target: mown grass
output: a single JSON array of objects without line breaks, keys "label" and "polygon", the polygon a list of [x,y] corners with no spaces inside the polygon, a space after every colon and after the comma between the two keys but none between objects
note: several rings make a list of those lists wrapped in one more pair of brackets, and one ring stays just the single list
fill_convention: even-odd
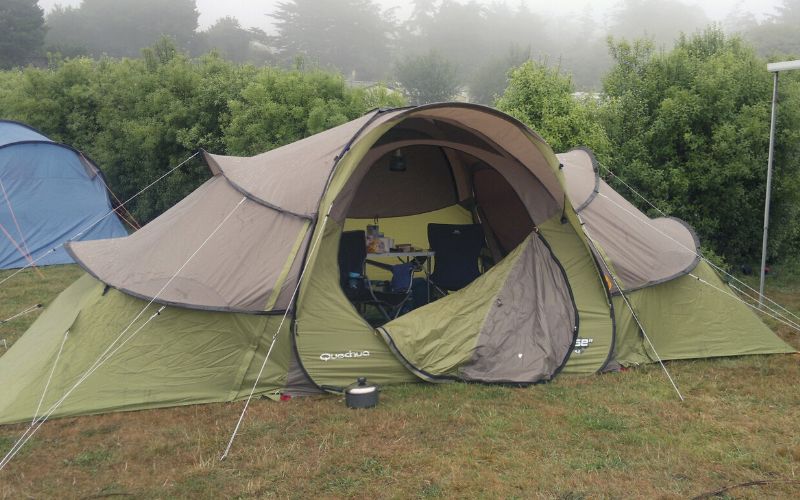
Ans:
[{"label": "mown grass", "polygon": [[[667,366],[687,399],[680,402],[658,366],[598,376],[561,376],[552,383],[524,389],[462,384],[434,385],[419,384],[385,387],[378,408],[358,411],[348,410],[339,396],[297,398],[287,402],[254,401],[228,460],[218,461],[243,403],[205,405],[54,420],[47,423],[19,456],[0,475],[0,495],[5,498],[102,497],[129,495],[139,498],[379,497],[384,498],[685,498],[746,481],[769,480],[769,484],[730,490],[727,498],[800,497],[800,389],[800,359],[796,354],[675,362]],[[68,266],[46,269],[48,281],[29,278],[20,307],[52,295],[80,273]],[[771,291],[795,311],[800,310],[800,292],[788,285]],[[24,426],[0,427],[0,451],[6,451]],[[26,318],[4,334],[14,339],[33,318]],[[781,327],[779,334],[800,348],[798,336]]]}]

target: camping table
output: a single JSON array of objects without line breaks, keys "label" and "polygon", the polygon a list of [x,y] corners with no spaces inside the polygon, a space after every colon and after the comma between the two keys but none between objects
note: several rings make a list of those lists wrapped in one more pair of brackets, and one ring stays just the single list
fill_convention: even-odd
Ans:
[{"label": "camping table", "polygon": [[409,263],[413,258],[420,257],[426,257],[426,269],[425,271],[427,284],[427,299],[430,303],[430,286],[431,262],[436,252],[429,250],[422,250],[420,251],[405,252],[397,251],[393,252],[371,253],[367,253],[367,258],[385,258],[396,257],[403,263]]}]

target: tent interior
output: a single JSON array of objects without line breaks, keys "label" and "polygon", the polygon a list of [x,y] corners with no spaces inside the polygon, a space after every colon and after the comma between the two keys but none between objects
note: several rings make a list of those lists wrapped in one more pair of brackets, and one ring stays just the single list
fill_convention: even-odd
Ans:
[{"label": "tent interior", "polygon": [[[561,210],[555,199],[533,175],[525,175],[528,169],[500,146],[478,132],[445,120],[411,117],[391,128],[371,148],[354,172],[354,182],[358,182],[346,209],[344,231],[369,231],[373,226],[389,241],[382,247],[365,242],[369,248],[364,273],[368,286],[379,292],[411,293],[410,281],[400,279],[401,290],[393,289],[393,274],[408,273],[408,267],[398,264],[413,263],[414,294],[397,315],[436,299],[447,292],[430,284],[430,271],[436,272],[437,258],[428,235],[429,224],[446,224],[455,227],[478,226],[483,236],[476,266],[480,273],[487,271],[523,242],[537,227],[531,213],[547,217]],[[359,309],[374,326],[391,319],[366,306]],[[426,254],[412,259],[397,254],[403,250]],[[347,261],[347,246],[341,245],[339,263]],[[341,279],[341,286],[346,289],[348,282],[346,273]],[[526,205],[519,193],[525,193],[530,206]],[[424,287],[425,293],[417,293],[417,285]],[[391,251],[391,256],[380,255]]]}]

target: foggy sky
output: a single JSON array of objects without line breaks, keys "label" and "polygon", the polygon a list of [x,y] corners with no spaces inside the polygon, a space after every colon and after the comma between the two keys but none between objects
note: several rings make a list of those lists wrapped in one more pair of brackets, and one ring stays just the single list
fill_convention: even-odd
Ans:
[{"label": "foggy sky", "polygon": [[[205,29],[220,18],[229,15],[237,18],[243,27],[257,27],[271,33],[271,19],[266,14],[274,9],[281,0],[227,0],[223,2],[216,0],[197,0],[200,28]],[[557,5],[553,1],[543,0],[522,0],[534,12],[550,12],[557,16],[581,13],[590,5],[593,17],[601,24],[606,22],[609,15],[619,4],[621,0],[560,0]],[[683,0],[687,5],[699,5],[712,21],[722,21],[731,13],[737,10],[754,14],[759,19],[774,12],[775,7],[782,4],[781,0],[705,0],[701,1]],[[411,1],[395,0],[374,0],[384,9],[395,8],[396,17],[401,20],[408,16],[412,8]],[[56,3],[66,6],[78,6],[81,0],[39,0],[39,5],[48,13]],[[509,0],[505,2],[512,6],[517,6],[520,0]],[[479,0],[483,3],[492,3],[492,0]]]}]

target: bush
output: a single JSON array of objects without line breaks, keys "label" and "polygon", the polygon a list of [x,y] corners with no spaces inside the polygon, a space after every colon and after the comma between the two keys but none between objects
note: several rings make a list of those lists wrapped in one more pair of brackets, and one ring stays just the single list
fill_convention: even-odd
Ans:
[{"label": "bush", "polygon": [[[126,199],[201,148],[217,153],[242,155],[259,153],[294,141],[357,117],[374,107],[403,105],[402,98],[380,88],[356,89],[347,87],[341,75],[319,71],[307,72],[237,65],[212,54],[193,59],[177,51],[169,40],[165,39],[143,51],[143,57],[138,59],[84,58],[52,61],[49,68],[0,73],[0,107],[4,117],[33,125],[55,140],[70,144],[83,151],[99,164],[119,199]],[[209,176],[207,168],[195,159],[131,202],[131,212],[142,222],[149,221],[187,195]]]},{"label": "bush", "polygon": [[[665,53],[656,53],[651,42],[609,42],[616,64],[604,82],[606,98],[603,108],[603,122],[612,144],[613,160],[609,167],[648,198],[656,201],[672,215],[682,218],[694,226],[703,242],[731,263],[755,262],[760,255],[770,116],[771,76],[766,70],[766,62],[738,38],[728,38],[719,29],[710,29],[701,34],[681,38],[673,50]],[[782,76],[770,237],[771,259],[780,259],[797,248],[800,221],[800,79]],[[623,186],[616,186],[624,196],[630,195]]]}]

